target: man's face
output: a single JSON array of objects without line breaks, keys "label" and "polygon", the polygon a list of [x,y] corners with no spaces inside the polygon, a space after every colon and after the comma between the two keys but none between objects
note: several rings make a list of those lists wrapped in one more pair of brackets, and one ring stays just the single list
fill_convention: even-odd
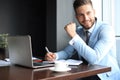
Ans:
[{"label": "man's face", "polygon": [[86,5],[81,6],[76,9],[76,17],[79,23],[86,29],[87,29],[91,28],[94,23],[95,19],[95,12],[91,5],[90,4],[86,4]]}]

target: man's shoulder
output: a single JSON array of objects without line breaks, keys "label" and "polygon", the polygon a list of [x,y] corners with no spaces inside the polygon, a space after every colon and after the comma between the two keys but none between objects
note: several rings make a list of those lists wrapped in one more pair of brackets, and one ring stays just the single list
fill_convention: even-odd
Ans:
[{"label": "man's shoulder", "polygon": [[109,24],[103,21],[97,20],[96,23],[97,26],[111,26]]},{"label": "man's shoulder", "polygon": [[77,26],[76,31],[77,32],[81,33],[79,32],[83,31],[83,28],[81,26]]},{"label": "man's shoulder", "polygon": [[109,29],[113,27],[107,23],[103,21],[97,21],[96,24],[96,28],[102,29],[106,29],[104,28],[108,29],[109,27]]},{"label": "man's shoulder", "polygon": [[82,26],[78,25],[80,26],[77,26],[76,30],[82,30],[83,29]]}]

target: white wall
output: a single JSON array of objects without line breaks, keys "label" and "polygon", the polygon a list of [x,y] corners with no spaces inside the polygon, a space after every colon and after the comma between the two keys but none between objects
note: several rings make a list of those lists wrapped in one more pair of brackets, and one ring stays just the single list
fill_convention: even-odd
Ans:
[{"label": "white wall", "polygon": [[67,43],[68,45],[68,40],[69,42],[70,38],[66,33],[64,29],[64,26],[70,22],[72,22],[74,19],[73,2],[73,0],[57,0],[57,50],[59,50],[65,47],[66,45]]},{"label": "white wall", "polygon": [[103,0],[102,3],[102,11],[103,9],[102,13],[103,11],[102,16],[102,20],[115,28],[114,23],[114,10],[113,12],[114,8],[114,0]]},{"label": "white wall", "polygon": [[120,0],[114,0],[114,12],[113,10],[114,14],[114,23],[116,34],[116,36],[120,36],[120,3],[119,5],[120,1]]},{"label": "white wall", "polygon": [[96,15],[96,17],[100,20],[102,20],[102,0],[92,0],[94,9],[95,9]]},{"label": "white wall", "polygon": [[119,25],[120,21],[119,23],[120,19],[120,14],[119,16],[120,12],[119,8],[120,10],[120,4],[119,6],[120,0],[104,0],[102,1],[103,3],[103,14],[102,12],[103,16],[104,17],[102,17],[104,22],[106,22],[114,27],[116,36],[120,36],[120,32]]},{"label": "white wall", "polygon": [[117,53],[116,51],[117,55],[116,53],[117,57],[117,58],[119,66],[120,68],[120,48],[119,50],[120,46],[120,37],[116,37],[116,41]]}]

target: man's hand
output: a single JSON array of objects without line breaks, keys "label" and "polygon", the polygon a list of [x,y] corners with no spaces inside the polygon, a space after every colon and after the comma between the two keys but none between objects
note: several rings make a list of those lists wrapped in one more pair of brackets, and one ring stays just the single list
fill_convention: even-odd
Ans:
[{"label": "man's hand", "polygon": [[72,23],[67,24],[64,28],[68,34],[69,36],[73,38],[77,33],[76,32],[76,24],[71,22]]},{"label": "man's hand", "polygon": [[45,60],[52,61],[54,61],[56,58],[56,54],[51,52],[47,53],[46,52],[45,59]]}]

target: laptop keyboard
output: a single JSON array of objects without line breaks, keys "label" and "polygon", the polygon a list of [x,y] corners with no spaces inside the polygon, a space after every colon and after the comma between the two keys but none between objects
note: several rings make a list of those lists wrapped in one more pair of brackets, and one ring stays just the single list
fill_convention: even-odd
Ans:
[{"label": "laptop keyboard", "polygon": [[33,63],[34,66],[39,66],[43,65],[43,63]]},{"label": "laptop keyboard", "polygon": [[44,62],[34,62],[33,65],[36,66],[53,66],[55,64],[53,63],[49,63],[42,61]]}]

